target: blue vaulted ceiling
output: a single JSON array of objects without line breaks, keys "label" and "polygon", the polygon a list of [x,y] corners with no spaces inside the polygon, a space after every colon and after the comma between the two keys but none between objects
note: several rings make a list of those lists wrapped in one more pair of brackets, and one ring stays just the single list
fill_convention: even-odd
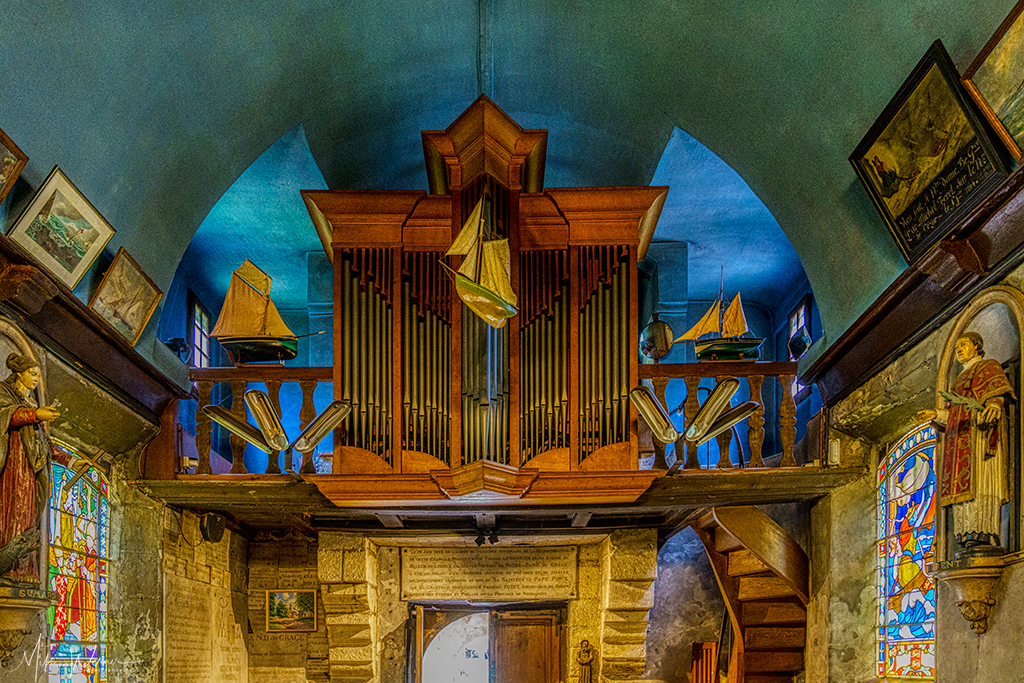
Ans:
[{"label": "blue vaulted ceiling", "polygon": [[[444,128],[482,92],[525,127],[550,129],[546,183],[550,186],[642,185],[651,182],[675,129],[684,130],[737,172],[768,211],[754,214],[755,224],[774,216],[802,264],[815,293],[827,339],[834,341],[906,266],[850,168],[847,157],[932,41],[940,37],[959,66],[970,62],[1013,5],[1013,1],[902,0],[739,2],[711,3],[692,0],[584,2],[464,0],[385,3],[369,0],[131,3],[100,0],[42,5],[18,0],[7,4],[0,27],[0,125],[31,158],[23,180],[0,209],[0,217],[8,227],[53,165],[58,163],[117,230],[106,250],[124,246],[165,291],[189,245],[214,205],[250,165],[282,137],[302,125],[312,157],[330,188],[425,189],[419,130]],[[154,354],[155,327],[152,323],[137,348],[145,355]],[[88,275],[77,292],[85,299],[100,278]],[[737,243],[740,254],[757,246]]]}]

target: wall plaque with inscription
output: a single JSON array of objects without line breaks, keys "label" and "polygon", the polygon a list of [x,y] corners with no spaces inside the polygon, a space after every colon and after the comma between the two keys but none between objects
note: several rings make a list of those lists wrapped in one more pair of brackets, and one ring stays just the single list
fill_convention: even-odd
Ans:
[{"label": "wall plaque with inscription", "polygon": [[907,262],[913,264],[939,241],[950,235],[967,214],[1007,177],[1006,164],[967,98],[953,64],[940,41],[936,40],[850,157],[850,161],[885,221]]},{"label": "wall plaque with inscription", "polygon": [[403,548],[401,556],[401,600],[470,600],[493,601],[534,600],[562,600],[575,598],[577,594],[577,546],[551,547],[469,548],[463,547]]}]

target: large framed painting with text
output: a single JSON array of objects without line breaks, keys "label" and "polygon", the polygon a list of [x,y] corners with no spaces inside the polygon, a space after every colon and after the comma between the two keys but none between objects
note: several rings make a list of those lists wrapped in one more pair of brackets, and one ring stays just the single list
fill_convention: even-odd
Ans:
[{"label": "large framed painting with text", "polygon": [[963,218],[1007,177],[1006,165],[963,91],[958,74],[940,41],[935,41],[850,157],[850,161],[888,227],[908,263],[914,263],[936,243],[949,235]]}]

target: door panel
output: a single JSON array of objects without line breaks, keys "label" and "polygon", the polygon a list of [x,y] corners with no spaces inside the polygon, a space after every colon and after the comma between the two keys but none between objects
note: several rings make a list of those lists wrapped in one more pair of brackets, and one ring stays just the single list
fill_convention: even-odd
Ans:
[{"label": "door panel", "polygon": [[558,613],[554,611],[519,611],[513,612],[493,612],[490,636],[494,683],[559,683],[560,659],[558,629]]}]

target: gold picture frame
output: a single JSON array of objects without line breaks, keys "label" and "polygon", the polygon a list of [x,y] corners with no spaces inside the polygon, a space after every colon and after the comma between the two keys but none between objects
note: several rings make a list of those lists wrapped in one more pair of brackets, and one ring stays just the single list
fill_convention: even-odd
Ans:
[{"label": "gold picture frame", "polygon": [[23,248],[52,275],[72,290],[96,260],[115,231],[63,172],[59,167],[55,166],[9,233],[9,238]]},{"label": "gold picture frame", "polygon": [[28,157],[10,138],[4,131],[0,128],[0,202],[2,202],[11,189],[27,163]]},{"label": "gold picture frame", "polygon": [[1021,160],[1024,141],[1024,38],[1024,0],[1019,0],[963,75],[962,80],[965,88],[1016,160]]},{"label": "gold picture frame", "polygon": [[294,589],[290,590],[266,590],[266,633],[315,632],[317,628],[317,608],[316,589]]},{"label": "gold picture frame", "polygon": [[89,307],[135,346],[162,296],[162,292],[123,247],[120,248],[90,302]]}]

